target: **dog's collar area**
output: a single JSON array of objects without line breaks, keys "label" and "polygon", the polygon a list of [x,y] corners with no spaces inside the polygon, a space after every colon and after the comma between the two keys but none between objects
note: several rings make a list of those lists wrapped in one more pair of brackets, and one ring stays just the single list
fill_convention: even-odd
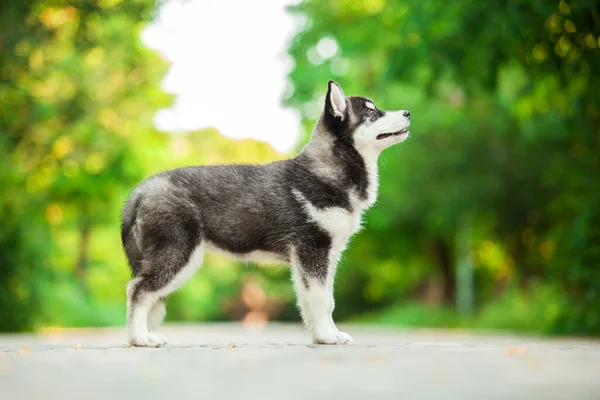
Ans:
[{"label": "dog's collar area", "polygon": [[391,136],[397,136],[409,132],[405,129],[403,129],[397,132],[385,133],[377,135],[376,139],[379,140],[387,138]]}]

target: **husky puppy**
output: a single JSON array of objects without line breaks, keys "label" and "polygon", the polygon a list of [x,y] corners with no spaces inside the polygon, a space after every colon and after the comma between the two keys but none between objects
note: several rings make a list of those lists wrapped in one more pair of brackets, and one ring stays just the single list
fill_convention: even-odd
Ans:
[{"label": "husky puppy", "polygon": [[160,173],[145,180],[132,192],[124,207],[122,215],[122,243],[134,276],[127,286],[127,317],[129,341],[132,345],[157,347],[166,344],[165,338],[156,332],[165,315],[165,298],[183,285],[201,265],[205,251],[216,251],[244,261],[259,261],[272,260],[289,264],[299,307],[303,321],[312,334],[315,344],[352,344],[352,336],[337,329],[332,317],[334,306],[333,286],[337,263],[350,238],[361,226],[361,216],[376,200],[378,186],[377,161],[381,150],[407,139],[410,114],[407,110],[382,111],[369,99],[362,97],[346,97],[338,84],[329,80],[324,108],[309,142],[295,158],[263,165],[229,165],[184,167]]}]

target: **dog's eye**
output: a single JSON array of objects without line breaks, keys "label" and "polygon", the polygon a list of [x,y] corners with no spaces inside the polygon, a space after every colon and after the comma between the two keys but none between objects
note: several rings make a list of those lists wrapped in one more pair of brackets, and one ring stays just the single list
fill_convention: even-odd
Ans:
[{"label": "dog's eye", "polygon": [[374,110],[370,108],[367,109],[367,113],[370,117],[371,116],[374,114]]}]

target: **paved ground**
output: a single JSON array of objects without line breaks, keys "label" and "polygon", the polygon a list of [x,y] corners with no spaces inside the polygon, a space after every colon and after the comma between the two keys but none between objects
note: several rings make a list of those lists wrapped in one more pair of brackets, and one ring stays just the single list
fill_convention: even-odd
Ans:
[{"label": "paved ground", "polygon": [[163,331],[170,343],[165,349],[132,349],[124,345],[124,329],[55,331],[39,335],[0,335],[0,399],[164,399],[309,399],[600,399],[600,341],[574,340],[542,340],[534,338],[433,331],[395,330],[371,327],[343,327],[354,336],[356,344],[349,346],[313,346],[303,329],[296,325],[270,325],[260,333],[234,324],[165,327]]}]

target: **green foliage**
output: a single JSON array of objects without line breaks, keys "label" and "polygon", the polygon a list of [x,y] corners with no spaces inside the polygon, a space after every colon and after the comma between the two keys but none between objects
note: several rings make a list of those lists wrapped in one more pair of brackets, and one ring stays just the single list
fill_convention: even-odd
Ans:
[{"label": "green foliage", "polygon": [[429,328],[433,327],[458,328],[459,324],[456,318],[456,315],[452,309],[428,305],[421,303],[411,302],[413,303],[401,303],[389,308],[382,312],[372,313],[361,316],[356,319],[355,322],[396,326]]},{"label": "green foliage", "polygon": [[88,237],[94,225],[117,221],[116,210],[125,193],[144,173],[134,150],[134,136],[152,130],[151,117],[157,108],[167,104],[168,99],[155,85],[164,72],[164,63],[141,45],[138,35],[141,21],[148,18],[155,5],[153,1],[102,1],[98,2],[30,1],[4,1],[0,7],[0,74],[3,80],[0,90],[0,183],[2,190],[0,201],[0,217],[3,222],[0,232],[0,322],[0,331],[31,328],[40,306],[52,304],[44,297],[54,291],[43,283],[52,278],[65,278],[60,272],[60,250],[55,237],[68,231],[79,232],[80,240],[76,272],[83,281],[88,263]]},{"label": "green foliage", "polygon": [[[490,2],[459,1],[307,0],[290,10],[303,17],[304,25],[290,43],[289,52],[295,63],[289,77],[294,89],[284,103],[301,111],[306,140],[321,109],[327,79],[339,80],[347,94],[370,95],[382,109],[409,108],[413,117],[412,136],[406,143],[385,151],[380,162],[380,193],[378,203],[367,215],[365,227],[345,254],[336,284],[336,318],[416,326],[438,326],[510,329],[539,333],[600,334],[600,73],[600,10],[594,0],[549,2],[545,0]],[[31,329],[43,325],[122,325],[125,317],[125,285],[130,276],[121,249],[118,223],[120,207],[132,187],[144,177],[164,169],[193,164],[272,161],[283,157],[263,143],[227,140],[212,129],[181,135],[159,134],[151,124],[153,114],[171,100],[158,88],[167,64],[140,43],[139,32],[157,9],[154,0],[102,0],[97,2],[53,0],[8,0],[0,4],[0,266],[0,331]],[[203,272],[169,300],[169,319],[188,321],[239,318],[246,312],[240,304],[249,281],[263,288],[256,299],[271,317],[298,320],[287,270],[240,268],[236,263],[208,255]],[[471,319],[459,319],[454,311],[456,258],[468,256],[473,260],[477,314]],[[466,217],[473,221],[470,254],[459,254],[456,241],[457,225]]]},{"label": "green foliage", "polygon": [[560,287],[554,284],[542,284],[538,282],[532,282],[529,290],[525,291],[514,288],[510,288],[499,298],[492,301],[484,306],[476,320],[464,325],[497,330],[508,330],[540,334],[554,331],[558,323],[559,315],[570,312],[565,306]]},{"label": "green foliage", "polygon": [[458,318],[453,308],[445,306],[437,306],[414,302],[400,303],[381,312],[371,313],[358,317],[355,321],[376,324],[412,327],[435,327],[440,328],[479,329],[537,334],[544,334],[552,331],[558,322],[558,316],[563,313],[559,288],[536,283],[526,292],[517,288],[510,288],[498,298],[486,303],[475,318]]}]

